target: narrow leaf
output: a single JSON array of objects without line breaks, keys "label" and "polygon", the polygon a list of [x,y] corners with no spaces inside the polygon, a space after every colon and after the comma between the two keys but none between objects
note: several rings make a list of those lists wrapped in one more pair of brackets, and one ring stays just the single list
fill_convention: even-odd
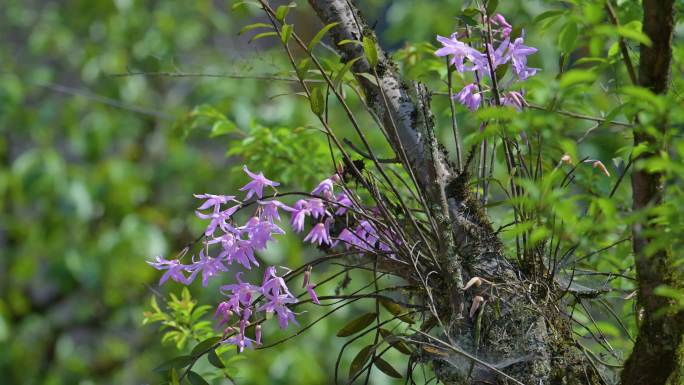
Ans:
[{"label": "narrow leaf", "polygon": [[204,340],[199,343],[192,349],[191,354],[191,355],[195,357],[202,353],[221,340],[221,336],[214,336],[216,337],[211,337]]},{"label": "narrow leaf", "polygon": [[560,50],[564,53],[569,54],[574,48],[576,44],[578,35],[578,27],[576,23],[572,21],[568,21],[562,29],[559,34],[558,42]]},{"label": "narrow leaf", "polygon": [[275,13],[276,17],[277,20],[283,22],[288,13],[289,13],[290,9],[296,7],[296,4],[293,2],[287,5],[282,5],[278,7],[277,8]]},{"label": "narrow leaf", "polygon": [[368,345],[361,349],[354,358],[350,366],[349,375],[349,379],[353,378],[362,368],[371,355],[371,354],[374,349],[374,345]]},{"label": "narrow leaf", "polygon": [[312,39],[309,43],[308,46],[308,50],[311,51],[322,39],[327,32],[332,28],[339,24],[338,22],[334,22],[324,26]]},{"label": "narrow leaf", "polygon": [[312,112],[320,117],[324,113],[325,109],[325,97],[323,88],[322,84],[318,86],[312,87],[312,89],[310,97],[310,101]]},{"label": "narrow leaf", "polygon": [[267,28],[272,29],[272,25],[264,23],[254,23],[246,26],[241,29],[238,34],[240,35],[253,29],[260,28]]},{"label": "narrow leaf", "polygon": [[386,342],[391,346],[400,352],[404,354],[409,355],[412,353],[408,346],[390,331],[386,329],[380,328],[379,331],[381,335]]},{"label": "narrow leaf", "polygon": [[363,49],[370,66],[375,69],[378,63],[378,55],[376,43],[374,39],[368,36],[364,36],[362,42]]},{"label": "narrow leaf", "polygon": [[154,369],[155,372],[163,373],[168,371],[173,368],[178,369],[183,368],[187,366],[193,362],[193,357],[189,356],[179,356],[174,358],[163,363]]},{"label": "narrow leaf", "polygon": [[376,357],[375,361],[374,362],[375,366],[388,376],[395,378],[402,378],[402,375],[395,369],[386,361],[379,357]]},{"label": "narrow leaf", "polygon": [[356,61],[357,61],[362,57],[357,57],[347,61],[347,62],[339,72],[333,81],[333,86],[334,84],[335,89],[337,89],[341,83],[345,75],[350,69]]},{"label": "narrow leaf", "polygon": [[255,40],[267,37],[276,36],[277,36],[277,33],[272,31],[273,32],[266,32],[255,35],[251,38],[249,40],[250,43]]},{"label": "narrow leaf", "polygon": [[375,319],[377,315],[376,313],[367,313],[351,321],[340,330],[337,334],[338,337],[344,337],[349,336],[357,332],[362,330],[372,323]]},{"label": "narrow leaf", "polygon": [[281,30],[281,39],[284,44],[287,44],[292,35],[293,31],[293,26],[290,24],[284,24]]},{"label": "narrow leaf", "polygon": [[497,0],[489,0],[487,4],[486,11],[487,15],[492,15],[495,11],[498,5],[499,1]]},{"label": "narrow leaf", "polygon": [[217,354],[215,350],[211,350],[208,355],[208,361],[215,367],[221,369],[225,368],[225,365]]},{"label": "narrow leaf", "polygon": [[408,314],[408,311],[400,305],[386,298],[380,299],[380,303],[385,309],[398,318],[402,321],[411,324],[415,322]]},{"label": "narrow leaf", "polygon": [[175,369],[176,368],[171,368],[170,371],[170,385],[179,385],[179,380],[177,372]]},{"label": "narrow leaf", "polygon": [[209,383],[200,375],[193,371],[189,371],[187,375],[188,379],[192,385],[209,385]]}]

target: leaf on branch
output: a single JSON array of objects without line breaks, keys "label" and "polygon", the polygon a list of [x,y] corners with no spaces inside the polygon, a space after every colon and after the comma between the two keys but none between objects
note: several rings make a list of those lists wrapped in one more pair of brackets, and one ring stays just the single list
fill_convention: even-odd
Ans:
[{"label": "leaf on branch", "polygon": [[187,375],[188,379],[192,385],[209,385],[209,383],[200,375],[193,371],[189,371]]},{"label": "leaf on branch", "polygon": [[386,361],[380,357],[376,357],[374,362],[375,366],[388,376],[395,378],[402,378],[403,376]]},{"label": "leaf on branch", "polygon": [[192,356],[179,356],[174,358],[163,363],[154,369],[152,369],[156,372],[164,373],[172,369],[179,369],[183,368],[187,366],[194,361]]},{"label": "leaf on branch", "polygon": [[559,84],[561,88],[568,88],[572,86],[584,83],[592,83],[596,80],[596,75],[593,71],[574,69],[564,73],[561,79]]},{"label": "leaf on branch", "polygon": [[380,328],[379,331],[384,340],[394,348],[400,352],[407,355],[411,355],[411,349],[407,345],[391,332],[386,329]]},{"label": "leaf on branch", "polygon": [[215,350],[211,350],[208,355],[208,361],[215,367],[221,369],[225,368],[225,365],[217,354]]},{"label": "leaf on branch", "polygon": [[273,29],[272,25],[264,23],[254,23],[246,26],[241,29],[238,33],[238,35],[242,35],[244,33],[257,28],[264,28]]},{"label": "leaf on branch", "polygon": [[578,28],[577,24],[573,21],[568,21],[562,29],[559,34],[558,42],[560,50],[564,53],[567,54],[571,53],[575,46],[577,41],[578,33]]},{"label": "leaf on branch", "polygon": [[363,367],[365,363],[369,358],[375,349],[375,345],[368,345],[361,349],[357,354],[352,361],[349,372],[349,379],[353,378]]},{"label": "leaf on branch", "polygon": [[250,38],[248,42],[250,43],[256,40],[267,37],[276,36],[277,36],[277,33],[272,31],[273,32],[266,32],[255,35],[251,38]]},{"label": "leaf on branch", "polygon": [[284,24],[281,30],[281,39],[284,44],[287,44],[293,33],[293,25],[289,24]]},{"label": "leaf on branch", "polygon": [[358,44],[356,45],[362,44],[360,41],[356,40],[348,39],[344,39],[337,43],[337,45],[342,46],[342,45],[351,44]]},{"label": "leaf on branch", "polygon": [[320,116],[324,113],[325,109],[325,99],[324,86],[320,85],[312,87],[310,98],[310,101],[312,112],[318,116]]},{"label": "leaf on branch", "polygon": [[347,62],[339,72],[333,81],[333,86],[334,84],[335,89],[337,89],[343,80],[345,75],[350,69],[356,61],[357,61],[362,58],[361,57],[357,57],[347,61]]},{"label": "leaf on branch", "polygon": [[334,22],[324,26],[312,39],[309,43],[307,47],[309,51],[312,51],[315,46],[319,43],[327,32],[332,28],[339,24],[338,22]]},{"label": "leaf on branch", "polygon": [[276,9],[275,15],[277,20],[281,22],[283,22],[288,13],[289,13],[290,9],[296,7],[296,3],[293,2],[289,3],[291,4],[278,6]]},{"label": "leaf on branch", "polygon": [[367,59],[371,68],[375,68],[378,63],[378,53],[376,43],[374,39],[368,36],[364,36],[362,42],[363,49]]},{"label": "leaf on branch", "polygon": [[486,11],[487,15],[492,15],[495,11],[498,5],[499,1],[497,0],[489,0],[487,4]]},{"label": "leaf on branch", "polygon": [[379,301],[382,306],[389,312],[396,317],[402,321],[411,324],[415,322],[408,314],[409,314],[408,310],[396,303],[386,298],[381,298]]},{"label": "leaf on branch", "polygon": [[194,358],[201,354],[215,344],[221,340],[221,336],[214,336],[216,337],[211,337],[204,340],[199,343],[192,349],[191,354]]},{"label": "leaf on branch", "polygon": [[337,337],[346,337],[356,333],[362,330],[372,323],[375,319],[377,315],[376,313],[367,313],[351,321],[346,325],[337,333]]}]

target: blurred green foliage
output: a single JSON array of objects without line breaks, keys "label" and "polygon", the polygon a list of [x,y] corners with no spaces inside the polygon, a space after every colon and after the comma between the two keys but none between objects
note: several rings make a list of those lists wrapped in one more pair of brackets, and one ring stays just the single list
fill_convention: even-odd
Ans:
[{"label": "blurred green foliage", "polygon": [[[181,295],[177,286],[157,287],[158,274],[144,262],[156,254],[173,255],[200,234],[202,224],[193,217],[194,193],[230,193],[246,180],[237,170],[244,162],[294,189],[310,190],[312,182],[333,170],[327,140],[314,123],[309,103],[294,94],[299,90],[287,82],[257,79],[251,75],[291,76],[286,58],[271,37],[247,44],[254,31],[236,36],[241,27],[264,19],[257,9],[232,10],[228,1],[6,1],[0,15],[0,220],[0,379],[9,384],[121,384],[160,383],[161,377],[151,369],[177,354],[177,348],[187,351],[210,334],[206,323],[198,327],[188,307],[217,303],[219,296],[215,286]],[[564,253],[572,245],[577,267],[591,273],[619,271],[623,276],[633,276],[629,241],[592,254],[629,236],[629,226],[637,217],[631,211],[627,178],[610,200],[607,196],[634,153],[630,129],[546,112],[546,108],[628,122],[638,114],[644,127],[665,117],[674,129],[669,137],[675,150],[664,159],[637,166],[664,170],[674,182],[667,185],[668,201],[656,210],[658,219],[670,223],[671,233],[657,234],[660,244],[680,246],[684,238],[682,144],[683,111],[680,98],[684,68],[681,22],[676,37],[673,95],[657,97],[630,85],[617,45],[618,37],[625,38],[635,61],[641,36],[639,2],[616,1],[622,28],[609,26],[601,1],[518,1],[501,2],[499,9],[513,25],[524,28],[528,44],[539,48],[529,65],[542,68],[540,75],[524,83],[529,102],[541,107],[518,114],[484,111],[474,115],[459,106],[457,117],[467,147],[506,128],[512,136],[524,133],[542,146],[548,172],[565,153],[577,162],[585,158],[601,160],[612,174],[607,178],[589,164],[578,166],[572,186],[557,188],[563,169],[546,173],[540,181],[520,181],[530,193],[519,203],[539,214],[535,220],[501,233],[511,247],[514,235],[528,230],[539,242],[553,233],[563,240]],[[463,2],[370,0],[361,4],[385,46],[396,50],[395,59],[409,78],[427,82],[434,91],[446,92],[444,62],[434,56],[434,34],[449,35],[457,24]],[[344,308],[291,343],[240,355],[220,350],[221,358],[240,384],[328,384],[343,339],[332,337],[348,320],[373,309],[361,305]],[[623,356],[629,352],[636,323],[628,296],[634,288],[632,280],[610,275],[600,282],[616,290],[604,302],[623,324],[600,308],[579,309],[572,315],[585,324],[590,313],[599,321],[589,329],[603,335]],[[261,257],[269,262],[297,267],[315,250],[305,250],[292,239]],[[186,333],[174,334],[165,345],[155,327],[141,326],[152,295],[160,302],[148,320],[171,323],[186,317]],[[321,26],[302,2],[288,13],[298,32],[312,38]],[[447,97],[434,95],[433,106],[443,142],[453,148]],[[511,222],[512,214],[502,191],[493,191],[489,212],[498,227]],[[340,109],[331,108],[330,120],[338,131],[355,141]],[[335,73],[343,67],[334,57],[325,57],[324,65]],[[480,135],[478,117],[497,121]],[[399,369],[406,358],[394,351],[388,359]],[[204,360],[194,369],[203,374],[217,370]],[[682,302],[682,293],[662,288],[662,294]],[[368,130],[372,144],[384,143],[377,130]],[[321,314],[312,311],[301,316],[304,325]],[[235,75],[239,78],[193,76],[200,73]],[[285,333],[267,333],[263,339],[274,342]],[[374,127],[371,117],[361,116],[362,125]],[[494,162],[502,171],[503,157],[499,151]],[[388,377],[373,376],[375,383],[387,383]],[[169,291],[180,297],[164,303]],[[586,336],[590,331],[578,326],[576,333]],[[455,78],[455,92],[466,82]],[[353,347],[354,354],[363,348],[363,340]],[[504,182],[508,176],[500,173],[493,176]],[[361,284],[366,277],[359,275],[352,280]],[[346,366],[354,356],[346,354]]]}]

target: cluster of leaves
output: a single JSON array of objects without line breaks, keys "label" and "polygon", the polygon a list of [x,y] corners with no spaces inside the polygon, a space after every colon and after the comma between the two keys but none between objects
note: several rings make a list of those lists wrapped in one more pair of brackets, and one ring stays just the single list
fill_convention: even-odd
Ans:
[{"label": "cluster of leaves", "polygon": [[179,299],[174,293],[170,294],[169,300],[165,302],[168,311],[164,311],[159,307],[156,297],[152,297],[150,304],[151,311],[144,312],[143,324],[158,322],[161,323],[160,330],[164,332],[162,339],[162,343],[169,341],[173,342],[180,351],[185,347],[189,340],[203,340],[214,334],[211,322],[201,319],[204,314],[211,310],[211,306],[207,305],[197,306],[197,300],[192,298],[190,292],[187,288],[183,288]]}]

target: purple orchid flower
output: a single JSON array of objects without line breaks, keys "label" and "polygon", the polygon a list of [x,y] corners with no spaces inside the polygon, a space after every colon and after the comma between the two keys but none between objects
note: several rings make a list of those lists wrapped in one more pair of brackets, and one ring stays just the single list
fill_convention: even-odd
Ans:
[{"label": "purple orchid flower", "polygon": [[465,106],[472,111],[474,111],[478,109],[482,100],[482,98],[478,91],[476,83],[472,83],[467,85],[457,94],[454,97],[458,102]]},{"label": "purple orchid flower", "polygon": [[[160,286],[170,279],[176,282],[184,284],[189,284],[189,278],[185,278],[184,271],[188,271],[189,266],[181,264],[178,259],[168,260],[163,259],[161,256],[157,256],[155,261],[147,261],[147,263],[153,267],[158,270],[167,270],[162,276],[159,282]],[[191,275],[192,279],[195,277]]]},{"label": "purple orchid flower", "polygon": [[[204,250],[200,250],[199,256],[199,260],[194,262],[188,269],[194,273],[201,272],[202,276],[202,284],[205,288],[208,284],[208,279],[222,272],[227,272],[228,270],[222,263],[221,259],[217,258],[213,258],[205,254]],[[190,276],[194,279],[194,275]]]},{"label": "purple orchid flower", "polygon": [[454,65],[458,71],[462,73],[467,70],[473,70],[473,68],[466,68],[464,64],[464,60],[467,59],[474,63],[482,62],[483,54],[457,39],[457,34],[455,33],[448,38],[438,35],[437,40],[444,46],[436,51],[435,52],[435,56],[440,56],[454,55],[449,64]]},{"label": "purple orchid flower", "polygon": [[263,209],[262,214],[262,218],[269,221],[273,222],[275,220],[280,221],[281,219],[279,214],[278,209],[282,209],[291,212],[295,210],[288,206],[277,200],[273,200],[263,201],[259,200],[258,203]]},{"label": "purple orchid flower", "polygon": [[335,215],[344,215],[348,210],[350,208],[354,205],[352,201],[345,192],[341,192],[335,198],[337,209],[335,212]]},{"label": "purple orchid flower", "polygon": [[255,194],[260,200],[263,196],[263,187],[268,186],[274,187],[279,185],[279,183],[270,180],[265,177],[262,172],[257,173],[252,173],[246,166],[243,166],[243,170],[252,180],[240,189],[240,191],[247,191],[246,195],[245,200],[249,200]]},{"label": "purple orchid flower", "polygon": [[217,214],[220,210],[220,206],[229,202],[230,201],[235,201],[235,196],[222,195],[206,194],[193,194],[195,198],[202,199],[207,199],[202,205],[197,208],[197,210],[205,210],[213,206],[213,212]]},{"label": "purple orchid flower", "polygon": [[538,51],[536,48],[527,46],[524,45],[523,37],[522,36],[515,39],[514,42],[510,44],[508,55],[510,55],[514,71],[520,80],[524,80],[536,74],[539,69],[527,67],[527,56],[535,53]]},{"label": "purple orchid flower", "polygon": [[294,231],[298,233],[302,232],[304,227],[304,223],[307,216],[311,214],[311,210],[309,204],[306,200],[301,199],[295,203],[291,220],[291,224]]},{"label": "purple orchid flower", "polygon": [[327,221],[325,222],[320,222],[315,225],[314,226],[304,239],[305,242],[309,241],[314,244],[317,243],[320,245],[324,243],[330,245],[331,245],[331,241],[329,236],[328,229],[329,225]]}]

